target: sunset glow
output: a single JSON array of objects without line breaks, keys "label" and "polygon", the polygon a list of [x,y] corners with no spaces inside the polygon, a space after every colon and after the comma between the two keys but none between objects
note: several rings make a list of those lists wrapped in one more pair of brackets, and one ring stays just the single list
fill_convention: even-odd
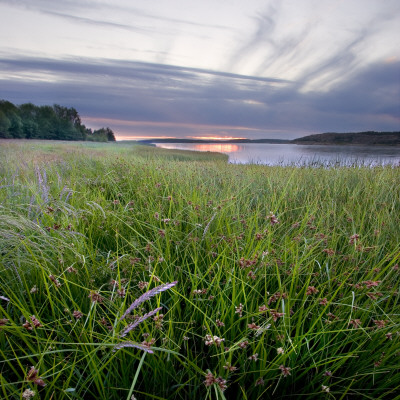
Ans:
[{"label": "sunset glow", "polygon": [[193,147],[198,151],[221,152],[222,153],[233,153],[239,151],[239,146],[235,144],[197,144]]},{"label": "sunset glow", "polygon": [[176,137],[160,136],[128,136],[118,137],[117,135],[117,140],[144,140],[163,139],[173,139]]},{"label": "sunset glow", "polygon": [[191,136],[190,139],[207,140],[236,140],[245,139],[247,138],[241,137],[236,137],[218,136]]}]

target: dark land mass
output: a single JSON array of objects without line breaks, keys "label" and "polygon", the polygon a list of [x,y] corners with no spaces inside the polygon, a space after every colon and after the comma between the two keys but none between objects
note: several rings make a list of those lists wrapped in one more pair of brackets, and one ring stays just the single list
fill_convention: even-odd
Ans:
[{"label": "dark land mass", "polygon": [[292,140],[290,143],[302,145],[377,145],[400,146],[400,132],[385,132],[365,131],[367,132],[347,133],[325,133],[306,136]]}]

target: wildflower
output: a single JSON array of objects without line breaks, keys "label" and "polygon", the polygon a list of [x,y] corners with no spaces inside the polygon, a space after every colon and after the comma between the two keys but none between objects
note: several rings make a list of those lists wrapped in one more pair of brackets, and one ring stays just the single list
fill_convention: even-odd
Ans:
[{"label": "wildflower", "polygon": [[360,237],[358,234],[353,234],[355,235],[350,236],[349,243],[350,244],[355,244]]},{"label": "wildflower", "polygon": [[43,380],[39,376],[38,378],[38,373],[39,371],[37,370],[32,366],[27,375],[26,378],[27,381],[32,382],[37,385],[40,386],[44,387],[46,385]]},{"label": "wildflower", "polygon": [[330,320],[335,320],[339,319],[337,316],[332,313],[328,313],[327,316]]},{"label": "wildflower", "polygon": [[260,329],[260,326],[256,325],[254,322],[250,324],[248,324],[248,328],[252,330],[256,330]]},{"label": "wildflower", "polygon": [[130,260],[129,260],[131,265],[133,266],[138,263],[140,263],[141,259],[137,257],[133,257],[135,258],[130,258]]},{"label": "wildflower", "polygon": [[322,391],[327,392],[325,393],[329,393],[330,392],[330,388],[328,386],[322,385]]},{"label": "wildflower", "polygon": [[271,225],[274,225],[279,223],[278,219],[277,218],[273,213],[272,210],[269,215],[265,218],[270,221]]},{"label": "wildflower", "polygon": [[155,322],[155,328],[158,329],[162,329],[164,314],[160,314],[157,316],[153,317],[153,319]]},{"label": "wildflower", "polygon": [[259,306],[259,312],[262,313],[266,312],[268,309],[266,305],[261,305],[263,306]]},{"label": "wildflower", "polygon": [[206,378],[204,382],[202,383],[204,383],[206,387],[210,387],[211,386],[215,383],[215,379],[214,375],[210,372],[208,373],[207,373],[205,378]]},{"label": "wildflower", "polygon": [[241,317],[242,317],[243,310],[243,306],[240,302],[239,306],[235,306],[235,313],[238,313],[240,318]]},{"label": "wildflower", "polygon": [[327,298],[324,298],[320,300],[319,304],[324,306],[327,305],[328,301]]},{"label": "wildflower", "polygon": [[289,375],[291,375],[290,372],[291,368],[289,367],[285,367],[284,365],[280,365],[279,368],[281,371],[283,376],[286,377]]},{"label": "wildflower", "polygon": [[189,339],[189,337],[185,336],[183,336],[183,340],[186,341],[190,340]]},{"label": "wildflower", "polygon": [[221,377],[219,377],[215,379],[215,384],[216,382],[219,387],[220,387],[221,391],[222,391],[226,390],[227,386],[227,381]]},{"label": "wildflower", "polygon": [[29,322],[27,321],[22,325],[25,329],[29,330],[33,330],[33,328]]},{"label": "wildflower", "polygon": [[138,284],[138,286],[140,290],[145,290],[143,289],[147,288],[148,284],[148,282],[142,281],[141,280]]},{"label": "wildflower", "polygon": [[155,340],[157,339],[153,338],[149,340],[146,340],[141,343],[144,347],[149,348],[157,341]]},{"label": "wildflower", "polygon": [[245,349],[248,345],[250,343],[246,340],[247,341],[243,341],[238,344],[238,345],[241,349]]},{"label": "wildflower", "polygon": [[261,376],[255,383],[255,386],[264,386],[265,382]]},{"label": "wildflower", "polygon": [[394,335],[390,332],[388,333],[385,334],[385,335],[387,339],[392,340],[392,335]]},{"label": "wildflower", "polygon": [[287,299],[287,294],[283,292],[284,293],[278,292],[277,292],[271,296],[268,302],[268,304],[272,304],[271,303],[276,301],[281,298],[282,299]]},{"label": "wildflower", "polygon": [[221,343],[226,339],[222,338],[219,338],[218,336],[206,335],[205,340],[205,345],[210,346],[213,344],[214,344],[218,347],[220,347]]},{"label": "wildflower", "polygon": [[83,313],[81,311],[75,310],[73,312],[73,316],[77,319],[79,319],[83,317]]},{"label": "wildflower", "polygon": [[26,400],[28,400],[35,396],[36,394],[36,392],[35,392],[30,389],[26,389],[22,394],[22,398]]},{"label": "wildflower", "polygon": [[125,297],[126,291],[126,290],[123,286],[121,289],[117,289],[117,295],[122,298]]},{"label": "wildflower", "polygon": [[30,293],[33,294],[37,293],[38,291],[38,289],[36,285],[35,285],[30,289]]},{"label": "wildflower", "polygon": [[354,328],[358,328],[361,324],[361,320],[359,319],[355,319],[353,320],[354,319],[350,320],[349,325],[353,325]]},{"label": "wildflower", "polygon": [[256,275],[251,269],[247,275],[250,279],[254,280],[256,279]]},{"label": "wildflower", "polygon": [[278,347],[280,348],[277,348],[277,354],[280,355],[284,354],[284,349],[282,347]]},{"label": "wildflower", "polygon": [[367,281],[366,281],[361,282],[365,285],[367,289],[371,289],[372,287],[376,287],[382,282],[380,281],[373,281],[369,280]]},{"label": "wildflower", "polygon": [[232,366],[228,361],[224,367],[223,365],[223,368],[230,371],[231,372],[232,372],[238,369],[237,367],[233,366]]},{"label": "wildflower", "polygon": [[377,297],[382,297],[383,295],[382,293],[378,292],[369,292],[368,291],[367,296],[373,300],[377,300],[379,298]]},{"label": "wildflower", "polygon": [[218,319],[216,320],[216,324],[218,327],[222,327],[225,326],[224,322],[223,322]]},{"label": "wildflower", "polygon": [[71,266],[67,268],[67,272],[72,273],[78,274],[76,273],[79,271],[72,266]]},{"label": "wildflower", "polygon": [[192,293],[193,294],[205,294],[207,293],[207,289],[195,289],[197,290],[193,290]]},{"label": "wildflower", "polygon": [[335,253],[336,252],[332,249],[328,248],[321,250],[329,256],[333,256]]},{"label": "wildflower", "polygon": [[88,297],[92,300],[91,301],[95,303],[95,302],[99,302],[99,303],[103,302],[104,299],[100,294],[93,291],[91,291]]},{"label": "wildflower", "polygon": [[387,320],[373,320],[373,321],[377,327],[378,328],[384,328],[385,326],[389,321]]},{"label": "wildflower", "polygon": [[248,357],[249,360],[256,361],[258,360],[258,353],[253,354],[252,356]]},{"label": "wildflower", "polygon": [[160,237],[164,238],[165,236],[165,230],[159,229],[158,233],[160,236]]},{"label": "wildflower", "polygon": [[284,313],[280,313],[274,310],[269,310],[274,322],[276,322],[278,318],[280,318],[284,316]]},{"label": "wildflower", "polygon": [[61,285],[61,284],[53,275],[49,275],[49,279],[53,282],[56,287],[60,287]]},{"label": "wildflower", "polygon": [[323,375],[329,377],[333,376],[332,375],[332,372],[327,370],[328,371],[325,371]]},{"label": "wildflower", "polygon": [[317,290],[314,286],[310,286],[307,288],[306,295],[308,295],[315,294],[319,292],[318,289]]},{"label": "wildflower", "polygon": [[38,319],[33,315],[31,316],[30,317],[31,321],[30,324],[27,320],[26,323],[22,325],[28,330],[33,330],[33,328],[43,327],[42,326],[42,325]]}]

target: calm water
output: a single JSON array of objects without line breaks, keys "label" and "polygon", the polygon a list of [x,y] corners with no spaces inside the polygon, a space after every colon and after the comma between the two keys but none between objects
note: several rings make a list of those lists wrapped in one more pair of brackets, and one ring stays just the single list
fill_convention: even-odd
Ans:
[{"label": "calm water", "polygon": [[383,164],[400,165],[400,147],[366,146],[345,146],[311,145],[273,144],[199,144],[174,143],[172,144],[160,143],[155,143],[157,147],[172,149],[179,149],[201,151],[209,151],[225,153],[229,156],[229,162],[234,163],[254,163],[270,165],[284,165],[288,164],[307,165],[315,163],[332,165],[338,162],[343,165],[354,164],[378,165]]}]

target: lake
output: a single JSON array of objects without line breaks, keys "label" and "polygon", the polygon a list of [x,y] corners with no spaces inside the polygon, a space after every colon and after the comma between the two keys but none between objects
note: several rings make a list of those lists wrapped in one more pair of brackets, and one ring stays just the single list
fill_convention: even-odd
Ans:
[{"label": "lake", "polygon": [[353,164],[364,165],[400,165],[400,147],[349,145],[344,146],[336,145],[309,145],[250,143],[240,144],[224,143],[220,144],[192,143],[154,143],[157,147],[169,149],[181,149],[186,150],[219,152],[229,155],[229,163],[253,163],[269,165],[286,165],[291,164],[300,165],[334,165],[338,163],[341,165],[349,165]]}]

